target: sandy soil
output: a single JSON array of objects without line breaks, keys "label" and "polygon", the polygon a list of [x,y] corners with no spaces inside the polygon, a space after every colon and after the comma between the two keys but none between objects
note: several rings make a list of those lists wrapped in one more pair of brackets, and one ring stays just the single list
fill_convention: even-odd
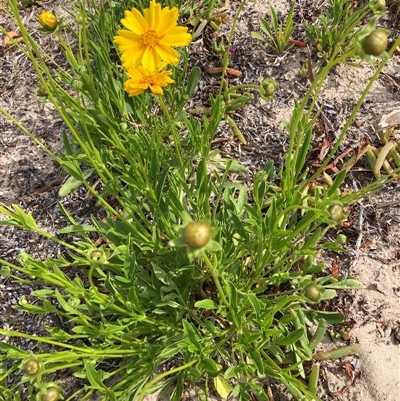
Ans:
[{"label": "sandy soil", "polygon": [[[325,400],[364,401],[397,401],[400,387],[400,185],[395,183],[388,186],[380,193],[355,205],[349,217],[351,225],[342,231],[348,236],[348,255],[340,257],[338,264],[342,274],[356,276],[365,286],[365,290],[341,292],[336,302],[338,310],[345,312],[350,333],[350,342],[358,342],[362,345],[359,354],[341,360],[325,362],[321,365],[320,396]],[[250,31],[257,29],[258,17],[266,17],[270,4],[284,15],[288,9],[288,2],[260,0],[247,5],[235,35],[235,53],[230,66],[243,72],[242,78],[232,78],[233,83],[246,82],[257,83],[267,77],[273,77],[280,84],[276,100],[267,103],[257,98],[234,116],[247,141],[247,146],[242,146],[230,138],[231,134],[228,129],[221,128],[219,147],[223,155],[237,157],[251,171],[243,180],[251,181],[252,174],[270,158],[280,166],[287,138],[281,122],[290,116],[294,99],[303,95],[308,82],[298,73],[307,56],[303,48],[295,48],[281,57],[275,56],[269,49],[250,37]],[[0,202],[7,205],[15,203],[30,211],[42,226],[54,232],[66,224],[57,207],[59,185],[66,176],[39,147],[32,142],[4,116],[0,114]],[[4,36],[0,35],[0,106],[17,118],[43,142],[52,149],[62,148],[61,135],[63,126],[50,104],[38,102],[35,93],[36,78],[27,61],[18,50],[4,45]],[[342,147],[343,149],[361,142],[367,136],[373,143],[378,140],[373,130],[382,115],[400,107],[400,57],[398,52],[373,88]],[[342,65],[332,73],[324,89],[321,101],[325,106],[326,115],[336,130],[342,126],[371,74],[372,68],[365,64],[362,70]],[[15,260],[20,251],[24,250],[39,258],[54,256],[60,251],[58,247],[33,234],[21,232],[11,227],[1,227],[0,232],[0,256],[11,261]],[[16,313],[11,307],[23,297],[29,297],[31,288],[27,286],[15,287],[11,281],[0,277],[0,323],[2,327],[30,331],[40,326],[40,321]],[[193,65],[198,64],[203,70],[202,82],[204,86],[219,79],[206,73],[203,66],[218,66],[218,60],[210,47],[210,31],[206,30],[203,36],[193,43]],[[73,207],[82,222],[87,220],[94,207],[85,197],[85,193],[78,189],[75,193],[61,200],[64,205]],[[367,164],[362,161],[350,172],[348,185],[358,187],[373,180]],[[26,24],[35,33],[38,27],[36,20],[41,8],[34,6],[23,11]],[[59,58],[58,42],[52,37],[47,37],[45,45]],[[8,32],[16,29],[0,11],[0,23]],[[323,349],[329,349],[345,343],[326,337]],[[316,146],[325,136],[332,137],[334,132],[318,132],[315,140]],[[299,25],[308,2],[299,1]],[[333,255],[326,255],[325,264],[330,267],[333,262]],[[304,33],[299,29],[296,39],[304,40]],[[21,341],[18,345],[29,348],[32,344]],[[283,395],[275,397],[275,401],[291,398]],[[197,101],[201,102],[201,94],[197,93]],[[229,29],[229,22],[221,31]]]}]

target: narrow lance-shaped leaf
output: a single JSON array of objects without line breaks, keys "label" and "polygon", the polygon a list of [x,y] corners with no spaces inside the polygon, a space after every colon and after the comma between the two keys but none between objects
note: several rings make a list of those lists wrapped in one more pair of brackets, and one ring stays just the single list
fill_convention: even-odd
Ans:
[{"label": "narrow lance-shaped leaf", "polygon": [[330,351],[322,352],[317,353],[313,355],[313,359],[320,361],[324,360],[337,359],[350,355],[351,355],[358,352],[361,347],[361,344],[353,344],[349,346],[340,347]]},{"label": "narrow lance-shaped leaf", "polygon": [[315,333],[314,334],[311,338],[309,344],[309,348],[312,350],[320,343],[326,332],[326,322],[324,319],[320,319],[318,323],[318,326]]}]

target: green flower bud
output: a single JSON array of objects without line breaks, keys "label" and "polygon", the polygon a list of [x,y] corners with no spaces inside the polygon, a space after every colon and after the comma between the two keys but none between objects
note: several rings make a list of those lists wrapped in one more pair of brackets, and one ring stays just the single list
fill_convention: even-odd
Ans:
[{"label": "green flower bud", "polygon": [[382,29],[376,29],[362,41],[362,46],[366,54],[374,56],[378,56],[386,50],[388,43],[388,39],[387,35]]},{"label": "green flower bud", "polygon": [[345,234],[338,234],[336,238],[336,242],[341,245],[345,244],[347,240],[347,238]]},{"label": "green flower bud", "polygon": [[202,248],[207,245],[211,237],[211,230],[209,226],[205,223],[197,221],[195,221],[188,224],[184,229],[183,234],[183,238],[184,242],[189,248],[194,249],[198,249]]},{"label": "green flower bud", "polygon": [[87,68],[83,65],[81,66],[79,66],[77,70],[78,73],[81,74],[86,74],[87,70]]},{"label": "green flower bud", "polygon": [[72,79],[71,85],[74,89],[78,90],[82,89],[83,85],[82,81],[78,80],[79,79],[74,79],[73,81]]},{"label": "green flower bud", "polygon": [[343,222],[346,218],[346,216],[344,212],[343,207],[339,205],[332,205],[331,207],[330,205],[329,211],[331,219],[338,223],[339,223]]},{"label": "green flower bud", "polygon": [[40,366],[39,362],[35,359],[30,359],[25,365],[24,370],[26,375],[31,376],[35,376],[38,372],[40,368]]},{"label": "green flower bud", "polygon": [[276,86],[271,83],[269,83],[263,86],[263,87],[265,95],[269,97],[270,96],[274,93],[276,88],[274,87]]},{"label": "green flower bud", "polygon": [[60,398],[60,392],[58,388],[56,387],[48,387],[46,393],[42,395],[41,400],[42,401],[58,401]]},{"label": "green flower bud", "polygon": [[82,15],[79,15],[75,17],[75,22],[78,24],[83,24],[84,20],[84,19]]},{"label": "green flower bud", "polygon": [[313,302],[317,302],[319,299],[321,295],[320,288],[319,290],[318,286],[313,283],[310,283],[305,287],[304,292],[305,297],[309,299],[309,300]]},{"label": "green flower bud", "polygon": [[370,5],[372,9],[374,9],[379,12],[383,12],[386,11],[386,1],[384,0],[372,0],[371,2],[372,4]]},{"label": "green flower bud", "polygon": [[107,256],[105,252],[103,250],[99,249],[93,249],[89,251],[87,255],[89,261],[94,264],[102,264],[106,262],[107,260]]},{"label": "green flower bud", "polygon": [[264,100],[268,100],[274,97],[275,90],[277,89],[278,85],[273,79],[264,79],[260,85],[260,95]]}]

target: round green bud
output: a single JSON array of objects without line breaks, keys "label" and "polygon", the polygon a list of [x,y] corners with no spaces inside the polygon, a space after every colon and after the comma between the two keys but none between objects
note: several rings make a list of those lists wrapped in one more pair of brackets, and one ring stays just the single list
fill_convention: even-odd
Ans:
[{"label": "round green bud", "polygon": [[271,96],[274,93],[276,88],[274,87],[276,86],[271,83],[269,83],[265,85],[264,84],[263,88],[265,92],[266,97],[267,96]]},{"label": "round green bud", "polygon": [[343,207],[339,205],[333,205],[329,207],[329,211],[331,219],[338,223],[339,223],[343,222],[346,218],[346,216],[344,213]]},{"label": "round green bud", "polygon": [[375,4],[376,8],[377,11],[384,12],[386,9],[386,1],[384,0],[375,0]]},{"label": "round green bud", "polygon": [[74,79],[73,81],[72,79],[71,85],[74,89],[78,90],[82,89],[83,85],[82,81],[78,80],[79,79]]},{"label": "round green bud", "polygon": [[75,17],[75,22],[78,24],[83,24],[84,20],[84,19],[82,15],[79,15]]},{"label": "round green bud", "polygon": [[260,96],[265,100],[272,98],[278,86],[278,85],[273,79],[267,78],[262,81],[260,85]]},{"label": "round green bud", "polygon": [[107,256],[105,252],[103,250],[99,249],[93,249],[88,252],[87,256],[90,262],[96,264],[102,264],[106,262],[107,260]]},{"label": "round green bud", "polygon": [[378,56],[386,50],[388,43],[388,39],[387,35],[384,31],[380,29],[376,29],[362,41],[362,46],[366,54],[374,56]]},{"label": "round green bud", "polygon": [[40,365],[38,361],[34,359],[30,359],[25,365],[24,370],[26,375],[31,376],[35,376],[38,372],[40,368]]},{"label": "round green bud", "polygon": [[319,299],[321,295],[321,294],[320,290],[318,286],[312,283],[310,283],[305,287],[304,292],[305,297],[309,299],[309,300],[313,302],[317,302]]},{"label": "round green bud", "polygon": [[185,243],[189,248],[194,249],[199,249],[204,247],[209,241],[211,237],[211,228],[205,223],[196,221],[190,223],[184,228],[183,235],[183,239]]},{"label": "round green bud", "polygon": [[46,393],[42,395],[41,400],[42,401],[58,401],[60,398],[60,392],[58,388],[54,387],[48,387]]},{"label": "round green bud", "polygon": [[83,66],[79,66],[77,70],[78,73],[81,74],[85,74],[87,72],[87,68],[86,67],[82,65]]},{"label": "round green bud", "polygon": [[341,245],[345,244],[347,240],[347,238],[345,234],[338,234],[336,238],[336,242]]}]

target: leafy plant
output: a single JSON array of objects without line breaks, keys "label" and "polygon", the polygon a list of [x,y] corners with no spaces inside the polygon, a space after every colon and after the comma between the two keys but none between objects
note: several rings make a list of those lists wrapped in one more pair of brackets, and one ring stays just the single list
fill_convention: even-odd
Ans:
[{"label": "leafy plant", "polygon": [[[355,29],[366,16],[371,13],[371,4],[375,4],[375,0],[370,1],[370,4],[366,3],[355,9],[354,2],[347,0],[330,0],[328,12],[322,15],[312,24],[305,24],[307,39],[316,47],[319,58],[326,60],[330,59],[333,55],[341,53],[342,54],[350,50],[354,44]],[[375,12],[378,12],[375,7]]]},{"label": "leafy plant", "polygon": [[[303,99],[296,101],[291,119],[286,125],[290,140],[277,185],[272,182],[277,172],[270,161],[256,174],[251,188],[229,180],[230,172],[244,168],[237,160],[219,159],[211,146],[220,121],[242,105],[234,101],[239,87],[227,88],[222,76],[219,94],[210,97],[210,108],[199,117],[185,111],[201,75],[198,68],[189,71],[188,52],[181,49],[182,62],[179,67],[171,67],[174,82],[164,87],[163,95],[154,95],[145,90],[138,96],[128,96],[123,89],[124,75],[119,65],[109,57],[116,54],[112,41],[121,12],[90,2],[91,8],[80,2],[78,33],[69,24],[49,34],[57,35],[70,67],[61,69],[27,31],[12,0],[8,3],[23,36],[25,47],[16,42],[32,62],[43,89],[68,128],[63,134],[65,154],[54,154],[4,109],[0,110],[59,163],[70,176],[60,191],[63,196],[83,184],[107,217],[101,220],[91,217],[91,224],[81,225],[61,199],[58,205],[70,224],[54,235],[41,228],[32,216],[16,205],[0,208],[6,218],[0,224],[16,226],[38,233],[62,246],[65,252],[58,257],[42,261],[22,252],[16,264],[0,258],[2,275],[10,275],[13,281],[44,285],[32,293],[34,303],[22,299],[16,308],[30,314],[56,313],[63,319],[64,327],[47,327],[48,337],[1,329],[0,335],[29,339],[41,345],[36,355],[4,342],[0,342],[0,388],[3,398],[12,401],[20,400],[20,388],[26,389],[30,401],[52,396],[69,401],[76,399],[87,400],[95,393],[103,400],[143,400],[144,396],[159,389],[170,393],[170,400],[180,400],[186,385],[212,381],[221,398],[233,395],[244,401],[255,397],[267,401],[263,380],[268,377],[281,381],[297,400],[317,400],[318,361],[308,374],[308,362],[340,357],[358,351],[358,344],[324,353],[314,352],[329,326],[344,320],[343,314],[320,310],[321,301],[331,300],[339,289],[360,288],[353,278],[333,277],[316,258],[325,249],[342,251],[341,246],[324,240],[325,232],[346,220],[346,207],[393,179],[394,175],[384,177],[354,193],[342,194],[340,188],[346,176],[345,169],[333,178],[323,174],[354,119],[372,85],[387,61],[386,57],[381,60],[325,161],[313,175],[305,174],[305,163],[315,121],[313,110],[325,80],[332,68],[357,54],[355,49],[337,57],[333,56],[315,78]],[[57,382],[58,372],[68,373],[81,381],[72,394],[65,394]],[[63,28],[75,36],[79,51],[74,52],[63,37]],[[63,236],[70,234],[79,239],[70,244]],[[308,325],[318,326],[315,335],[309,336]],[[102,187],[92,185],[92,178],[101,179]],[[387,54],[389,58],[399,44],[398,39]],[[7,379],[14,380],[11,389],[5,383]],[[222,68],[226,70],[229,59],[225,58]],[[263,84],[277,86],[271,79]]]},{"label": "leafy plant", "polygon": [[289,41],[289,40],[295,29],[293,18],[295,4],[293,4],[290,9],[287,17],[284,22],[280,22],[274,8],[270,5],[270,23],[264,19],[260,18],[260,26],[266,37],[257,32],[251,32],[252,37],[260,40],[275,50],[278,54],[282,54],[293,46]]}]

